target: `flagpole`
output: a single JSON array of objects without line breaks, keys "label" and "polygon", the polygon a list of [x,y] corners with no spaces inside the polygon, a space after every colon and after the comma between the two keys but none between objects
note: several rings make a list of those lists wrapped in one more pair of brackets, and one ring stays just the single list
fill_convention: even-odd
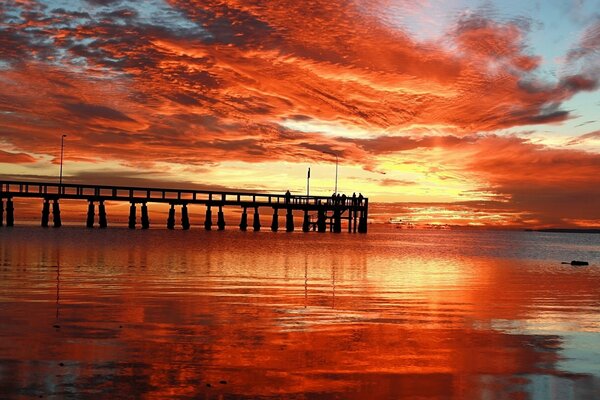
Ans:
[{"label": "flagpole", "polygon": [[310,167],[308,168],[307,179],[307,202],[308,200],[309,195],[310,181]]}]

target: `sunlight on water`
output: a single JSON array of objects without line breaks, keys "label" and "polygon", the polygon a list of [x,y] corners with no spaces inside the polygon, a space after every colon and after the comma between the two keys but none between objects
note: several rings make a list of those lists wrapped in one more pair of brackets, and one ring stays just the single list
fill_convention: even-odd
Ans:
[{"label": "sunlight on water", "polygon": [[[10,397],[99,398],[130,397],[167,398],[270,397],[359,398],[495,398],[568,399],[591,398],[600,391],[600,248],[597,236],[524,232],[396,231],[380,228],[367,235],[248,232],[88,230],[76,228],[47,229],[33,228],[0,229],[0,391]],[[574,259],[590,260],[590,267],[572,267],[559,262]]]}]

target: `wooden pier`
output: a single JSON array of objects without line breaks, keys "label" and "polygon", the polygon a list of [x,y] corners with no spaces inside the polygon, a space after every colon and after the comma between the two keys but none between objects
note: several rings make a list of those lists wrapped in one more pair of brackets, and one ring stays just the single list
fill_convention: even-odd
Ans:
[{"label": "wooden pier", "polygon": [[302,231],[334,232],[338,233],[342,232],[342,221],[347,221],[347,232],[367,233],[368,198],[339,196],[300,196],[288,194],[273,194],[225,191],[206,191],[196,190],[134,187],[15,181],[0,181],[0,226],[14,227],[15,216],[14,198],[41,198],[41,226],[46,228],[50,225],[52,213],[52,225],[59,228],[62,224],[60,213],[60,199],[82,200],[87,202],[87,212],[86,227],[93,228],[96,224],[96,204],[97,206],[97,227],[102,228],[109,226],[105,201],[121,201],[130,203],[128,226],[134,230],[138,225],[137,208],[140,204],[140,227],[147,230],[150,226],[148,203],[166,203],[170,205],[166,226],[169,229],[176,229],[176,208],[180,208],[180,221],[182,230],[191,228],[187,205],[197,204],[206,206],[204,225],[205,230],[211,230],[213,226],[212,209],[218,209],[216,226],[218,230],[224,230],[226,225],[223,208],[227,206],[241,208],[242,212],[239,225],[240,230],[246,231],[248,227],[248,209],[253,210],[253,230],[258,232],[261,228],[259,209],[270,208],[273,213],[271,219],[271,230],[275,232],[279,230],[279,210],[285,211],[285,231],[294,232],[293,210],[303,211]]}]

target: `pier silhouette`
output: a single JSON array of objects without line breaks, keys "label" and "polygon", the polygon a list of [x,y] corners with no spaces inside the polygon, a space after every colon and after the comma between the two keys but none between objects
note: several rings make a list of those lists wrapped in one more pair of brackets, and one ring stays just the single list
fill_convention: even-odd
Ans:
[{"label": "pier silhouette", "polygon": [[165,203],[170,205],[166,225],[167,229],[175,229],[177,207],[180,213],[180,224],[182,229],[186,230],[191,228],[188,206],[194,204],[206,206],[204,227],[207,231],[213,228],[213,208],[217,209],[217,230],[224,230],[226,225],[223,207],[241,207],[242,212],[239,225],[241,232],[248,229],[248,210],[253,213],[253,231],[259,231],[261,227],[259,208],[269,208],[273,211],[270,228],[274,232],[279,231],[279,210],[285,211],[285,230],[292,233],[295,229],[293,211],[303,212],[302,231],[334,232],[338,233],[342,232],[342,223],[346,222],[347,232],[367,233],[368,198],[335,194],[331,196],[314,196],[292,195],[289,191],[283,194],[225,191],[205,191],[199,190],[97,185],[17,181],[0,181],[0,226],[14,226],[15,216],[14,198],[38,198],[42,200],[41,209],[41,227],[49,227],[51,212],[53,227],[62,226],[60,199],[81,200],[87,202],[87,216],[85,224],[89,228],[95,227],[97,214],[97,227],[108,228],[108,219],[105,201],[121,201],[130,203],[128,227],[135,230],[138,226],[138,204],[140,208],[140,228],[145,229],[150,228],[148,203]]}]

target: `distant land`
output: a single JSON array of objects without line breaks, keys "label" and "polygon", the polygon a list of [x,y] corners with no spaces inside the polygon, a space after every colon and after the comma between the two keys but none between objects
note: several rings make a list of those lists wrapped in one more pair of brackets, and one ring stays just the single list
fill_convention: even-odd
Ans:
[{"label": "distant land", "polygon": [[545,232],[564,233],[591,233],[600,234],[600,229],[588,228],[579,228],[581,229],[573,228],[548,228],[544,229],[525,229],[525,231]]}]

